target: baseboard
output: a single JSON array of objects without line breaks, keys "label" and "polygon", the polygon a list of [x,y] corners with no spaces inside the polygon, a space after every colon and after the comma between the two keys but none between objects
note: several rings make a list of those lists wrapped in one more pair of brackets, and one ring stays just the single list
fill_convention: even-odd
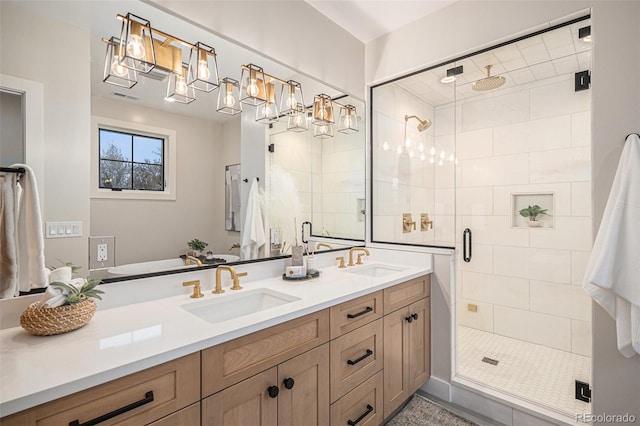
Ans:
[{"label": "baseboard", "polygon": [[427,394],[432,395],[438,398],[443,401],[451,402],[451,384],[448,382],[439,378],[433,376],[419,389],[423,392]]}]

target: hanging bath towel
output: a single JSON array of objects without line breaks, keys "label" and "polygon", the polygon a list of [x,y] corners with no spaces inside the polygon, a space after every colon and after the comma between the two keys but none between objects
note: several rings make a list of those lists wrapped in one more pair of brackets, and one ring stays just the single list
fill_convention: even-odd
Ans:
[{"label": "hanging bath towel", "polygon": [[241,252],[243,260],[256,259],[260,248],[265,244],[265,235],[257,179],[253,179],[248,198],[245,220],[242,229],[242,233]]},{"label": "hanging bath towel", "polygon": [[625,357],[631,357],[640,352],[640,264],[639,260],[640,246],[640,136],[633,134],[627,138],[619,163],[600,227],[587,266],[583,283],[584,290],[614,318],[616,323],[618,349]]},{"label": "hanging bath towel", "polygon": [[0,178],[0,299],[15,297],[18,286],[18,272],[17,243],[16,239],[17,233],[17,219],[18,215],[17,208],[20,193],[16,173],[8,173]]}]

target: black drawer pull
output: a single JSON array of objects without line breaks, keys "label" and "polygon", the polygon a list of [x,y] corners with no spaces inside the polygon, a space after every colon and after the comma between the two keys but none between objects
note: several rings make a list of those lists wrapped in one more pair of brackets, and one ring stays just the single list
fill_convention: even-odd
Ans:
[{"label": "black drawer pull", "polygon": [[364,310],[355,314],[349,314],[348,313],[347,318],[351,319],[356,318],[369,312],[373,311],[373,308],[369,306],[367,306]]},{"label": "black drawer pull", "polygon": [[78,419],[73,421],[69,422],[69,426],[93,426],[108,420],[132,410],[139,407],[152,402],[154,399],[153,391],[149,391],[145,393],[145,398],[118,409],[89,421],[81,424]]},{"label": "black drawer pull", "polygon": [[350,426],[354,426],[355,425],[364,419],[367,415],[373,411],[373,407],[371,405],[367,404],[367,410],[359,417],[354,421],[352,420],[348,420],[347,424]]},{"label": "black drawer pull", "polygon": [[349,360],[348,359],[347,364],[352,365],[354,365],[360,362],[373,354],[373,351],[369,349],[367,349],[366,354],[360,357],[355,360]]},{"label": "black drawer pull", "polygon": [[283,381],[283,383],[286,389],[292,389],[295,383],[294,379],[292,378],[285,378]]},{"label": "black drawer pull", "polygon": [[277,397],[279,393],[279,389],[278,386],[271,386],[267,388],[268,394],[271,398],[275,398]]}]

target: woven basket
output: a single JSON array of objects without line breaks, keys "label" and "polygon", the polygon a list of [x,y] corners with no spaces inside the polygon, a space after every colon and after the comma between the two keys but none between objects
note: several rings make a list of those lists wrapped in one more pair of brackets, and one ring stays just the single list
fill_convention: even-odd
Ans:
[{"label": "woven basket", "polygon": [[84,326],[91,320],[96,310],[96,304],[91,298],[84,301],[70,305],[64,305],[53,308],[37,308],[38,302],[32,303],[23,313],[20,318],[20,323],[23,328],[31,334],[41,336],[55,335],[75,330]]}]

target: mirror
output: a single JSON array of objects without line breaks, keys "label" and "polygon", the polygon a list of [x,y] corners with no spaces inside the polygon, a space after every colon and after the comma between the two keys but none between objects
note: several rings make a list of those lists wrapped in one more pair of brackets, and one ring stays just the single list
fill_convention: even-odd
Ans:
[{"label": "mirror", "polygon": [[[315,94],[325,93],[336,99],[344,95],[330,87],[147,4],[135,1],[115,2],[17,2],[7,1],[1,3],[3,23],[13,20],[30,32],[26,38],[17,24],[3,26],[3,38],[8,45],[13,32],[21,34],[21,50],[4,49],[1,73],[36,81],[45,80],[44,123],[59,120],[65,128],[45,136],[46,154],[52,154],[45,162],[58,162],[62,172],[54,177],[46,164],[43,210],[45,221],[80,220],[83,224],[83,238],[47,238],[45,242],[47,262],[53,264],[59,259],[80,264],[85,272],[96,264],[87,264],[85,259],[96,260],[87,250],[86,237],[116,237],[107,253],[117,266],[178,258],[188,250],[187,242],[196,239],[209,243],[203,254],[240,256],[241,232],[226,229],[225,198],[225,166],[241,165],[240,195],[241,230],[252,178],[259,177],[260,188],[268,192],[274,156],[287,153],[273,133],[286,124],[286,119],[270,128],[255,121],[255,107],[245,106],[242,114],[232,116],[216,113],[217,93],[197,93],[195,102],[187,105],[164,101],[167,90],[166,74],[152,73],[150,77],[139,77],[135,87],[128,89],[102,83],[106,45],[100,39],[120,35],[120,24],[115,15],[130,12],[149,20],[153,26],[193,43],[200,41],[214,47],[218,56],[219,76],[240,79],[241,64],[259,64],[266,72],[284,80],[301,82],[306,104],[310,105]],[[287,132],[288,143],[307,145],[314,155],[305,160],[308,176],[280,162],[283,169],[294,178],[305,211],[299,221],[314,222],[313,234],[337,248],[363,244],[364,222],[360,212],[364,209],[364,121],[360,120],[360,132],[349,135],[337,134],[333,140],[314,139],[312,128],[306,133]],[[97,192],[97,130],[104,121],[119,129],[143,129],[142,134],[170,131],[175,133],[175,153],[168,159],[175,162],[173,192],[168,199],[123,196],[127,191]],[[43,45],[48,40],[71,40],[74,46],[65,50]],[[131,276],[107,274],[108,268],[91,273],[109,281],[127,279]],[[277,221],[271,217],[267,204],[265,232],[268,241]],[[359,116],[364,117],[364,103],[345,97],[343,102],[355,105]],[[330,170],[337,164],[349,164],[355,161],[359,164],[357,170]],[[261,258],[269,258],[273,253],[268,242],[259,252]],[[48,51],[34,63],[25,52]],[[65,137],[65,133],[73,134],[74,146]],[[268,151],[269,144],[275,144],[275,154]],[[344,194],[334,188],[346,188]],[[281,89],[276,87],[278,102]],[[340,147],[342,140],[349,148]],[[93,153],[87,147],[91,142]]]}]

